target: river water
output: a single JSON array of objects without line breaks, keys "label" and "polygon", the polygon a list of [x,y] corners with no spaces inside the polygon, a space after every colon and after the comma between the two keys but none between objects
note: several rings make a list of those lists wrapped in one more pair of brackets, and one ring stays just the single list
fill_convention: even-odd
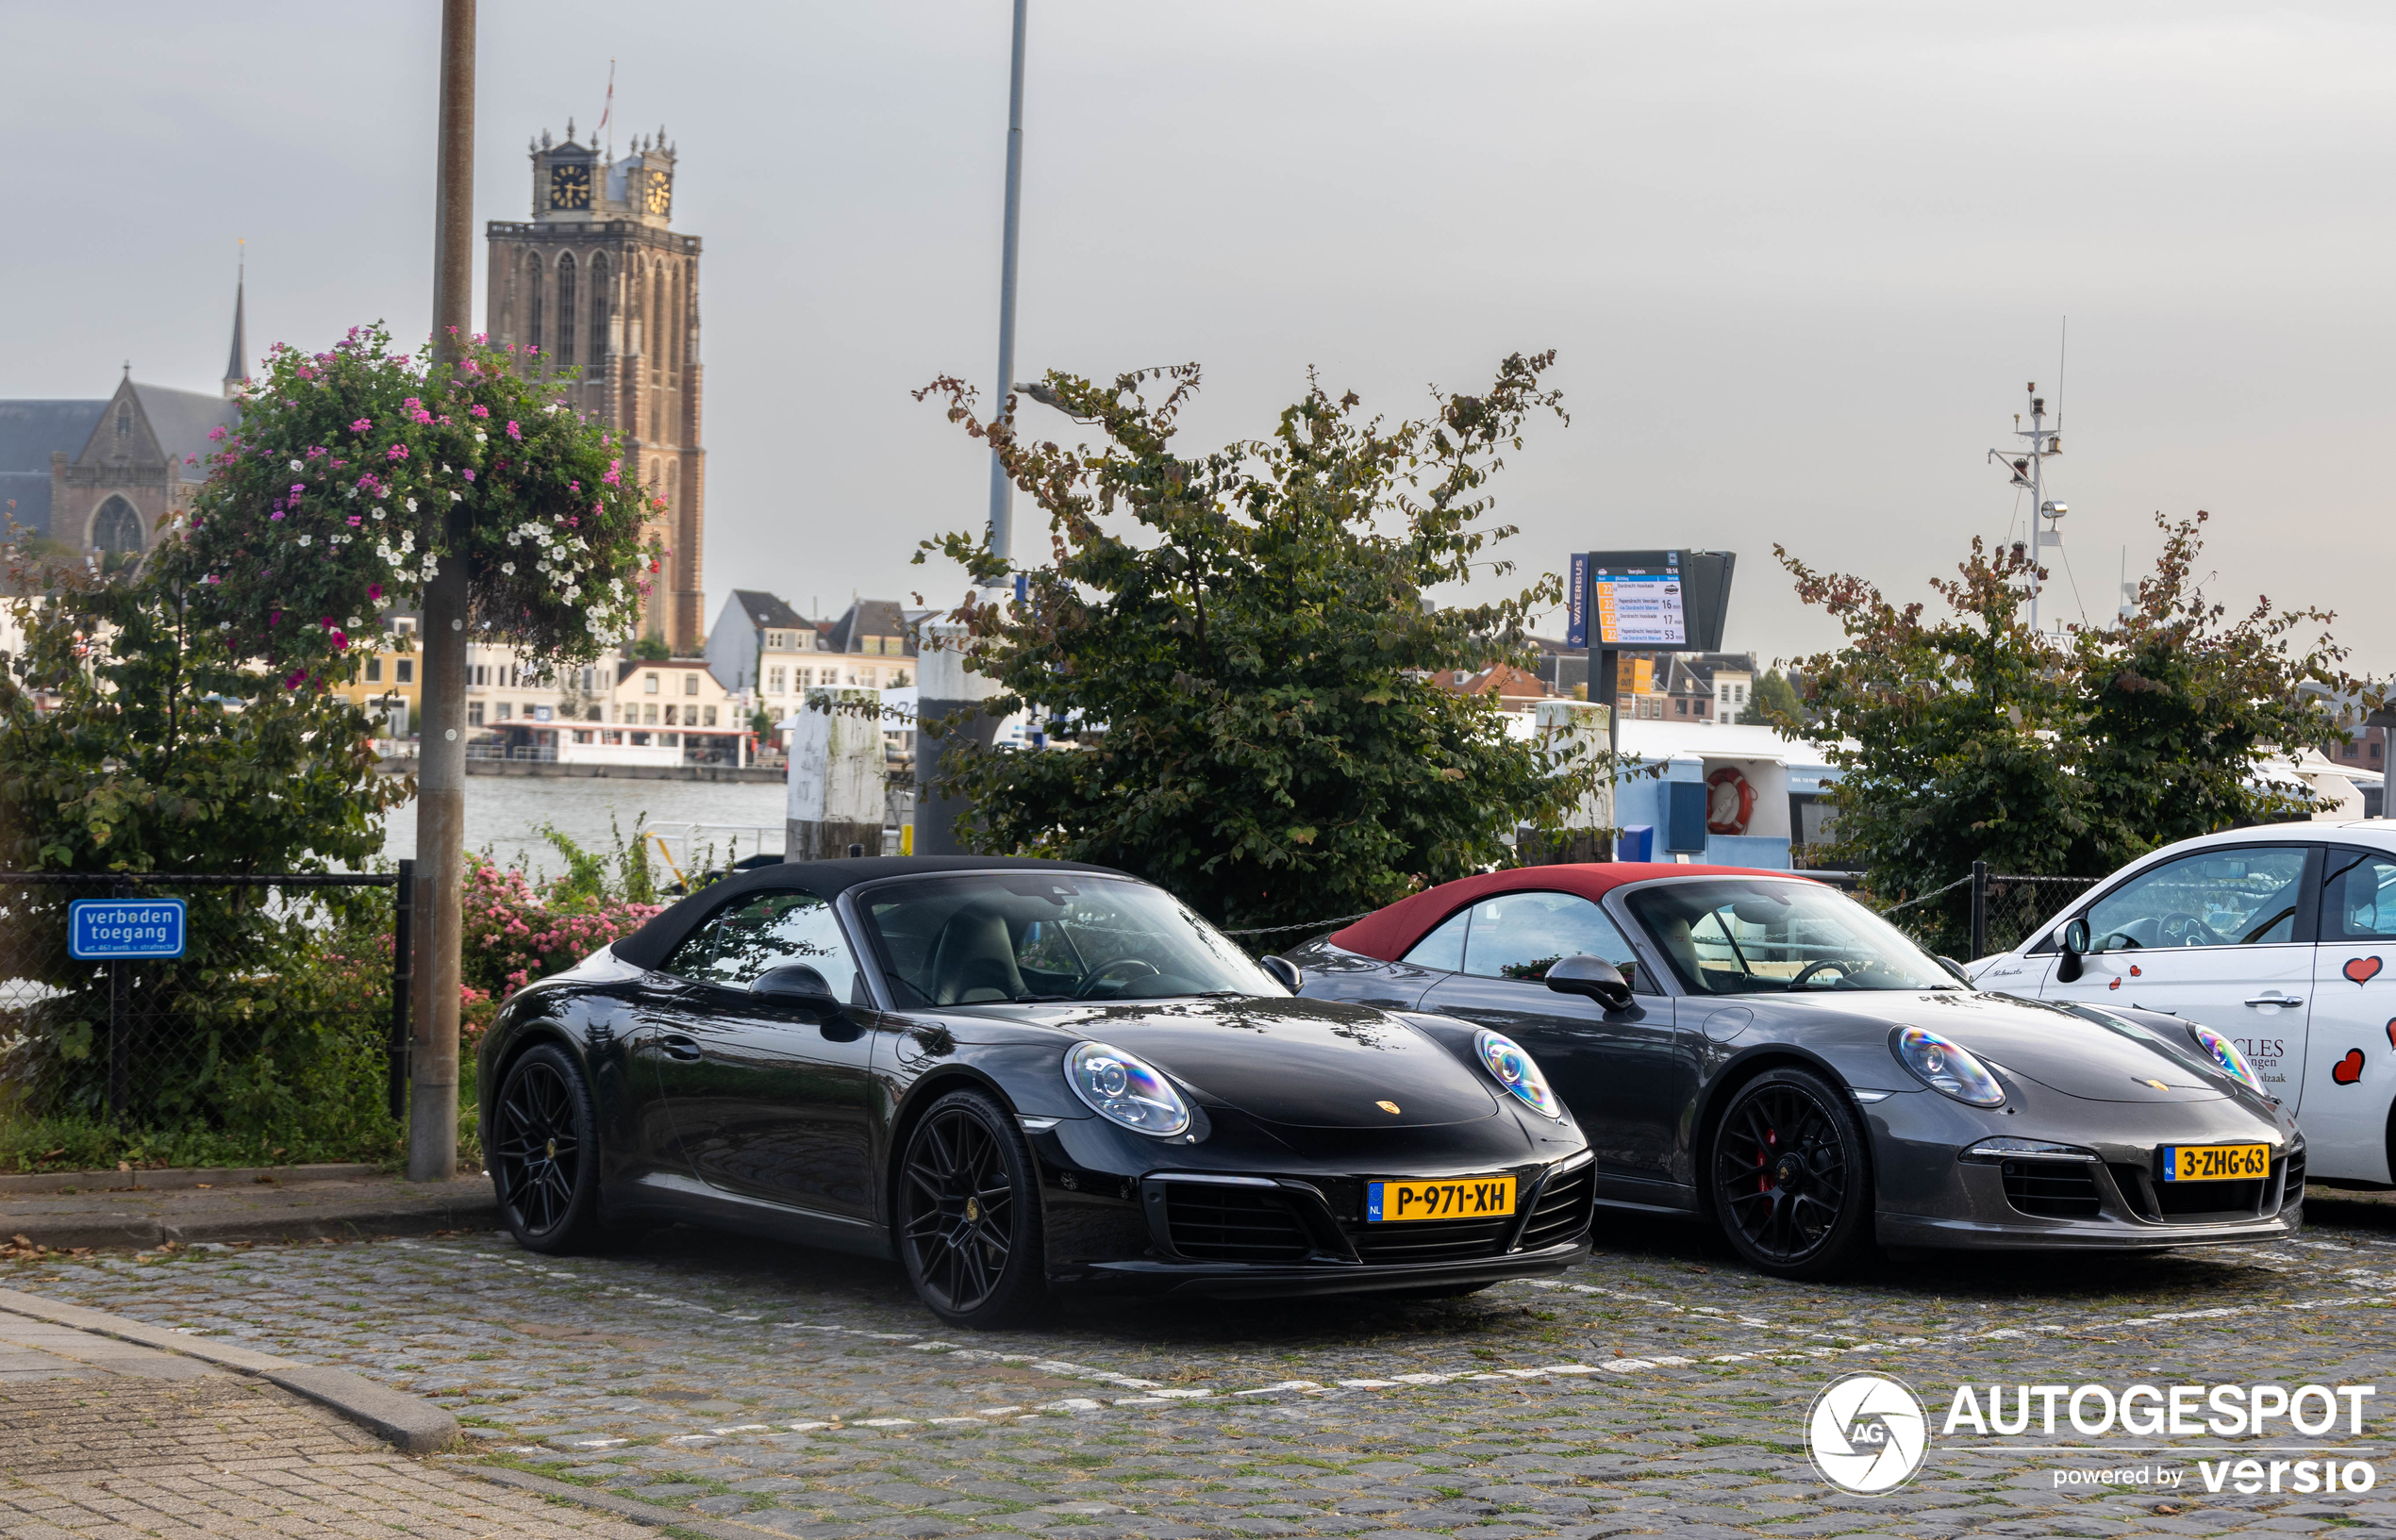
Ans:
[{"label": "river water", "polygon": [[[786,798],[783,785],[609,779],[469,776],[466,782],[465,815],[468,848],[510,865],[522,859],[538,874],[554,874],[563,864],[538,831],[542,822],[552,823],[588,851],[613,852],[618,829],[630,841],[639,819],[664,834],[674,862],[687,866],[694,846],[702,856],[712,842],[715,865],[724,865],[737,844],[738,856],[782,850]],[[417,803],[411,801],[388,816],[384,854],[392,860],[415,854]]]}]

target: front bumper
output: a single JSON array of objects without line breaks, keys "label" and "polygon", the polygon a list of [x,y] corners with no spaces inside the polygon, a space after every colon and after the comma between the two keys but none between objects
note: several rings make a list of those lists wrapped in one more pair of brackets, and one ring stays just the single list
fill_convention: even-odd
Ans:
[{"label": "front bumper", "polygon": [[[2134,1251],[2285,1239],[2301,1230],[2305,1154],[2292,1125],[2282,1116],[2275,1128],[2233,1101],[2089,1106],[2029,1086],[2016,1092],[2002,1123],[1926,1091],[1893,1095],[1864,1108],[1872,1130],[1879,1195],[1875,1234],[1881,1245],[1922,1249]],[[2268,1178],[2168,1189],[2151,1176],[2154,1151],[2163,1144],[2256,1142],[2272,1146]],[[1962,1160],[1960,1151],[1993,1133],[2076,1145],[2098,1153],[2095,1161],[2049,1159]]]},{"label": "front bumper", "polygon": [[1536,1250],[1446,1262],[1404,1265],[1210,1263],[1147,1259],[1093,1264],[1085,1277],[1089,1285],[1101,1291],[1218,1299],[1294,1297],[1445,1288],[1560,1273],[1589,1256],[1589,1244],[1586,1232],[1574,1241]]},{"label": "front bumper", "polygon": [[[1525,1159],[1524,1139],[1503,1135],[1506,1125],[1469,1130],[1470,1147],[1439,1149],[1435,1134],[1317,1163],[1290,1160],[1294,1151],[1252,1150],[1217,1118],[1206,1168],[1158,1167],[1149,1147],[1123,1146],[1106,1127],[1060,1125],[1037,1131],[1031,1143],[1041,1165],[1050,1283],[1121,1293],[1250,1298],[1445,1288],[1559,1272],[1587,1256],[1594,1194],[1595,1164],[1585,1148]],[[1510,1215],[1386,1223],[1366,1219],[1366,1184],[1375,1177],[1458,1178],[1512,1175],[1517,1198]]]}]

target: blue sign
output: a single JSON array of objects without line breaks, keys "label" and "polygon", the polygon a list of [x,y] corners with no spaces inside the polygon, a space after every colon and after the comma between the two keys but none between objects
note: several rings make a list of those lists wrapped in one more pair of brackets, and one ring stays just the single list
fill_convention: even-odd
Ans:
[{"label": "blue sign", "polygon": [[1588,581],[1589,562],[1588,553],[1572,554],[1567,591],[1567,626],[1566,646],[1582,650],[1588,647]]},{"label": "blue sign", "polygon": [[177,899],[79,901],[71,904],[70,954],[76,959],[177,958],[184,954],[186,943],[186,912],[184,901]]}]

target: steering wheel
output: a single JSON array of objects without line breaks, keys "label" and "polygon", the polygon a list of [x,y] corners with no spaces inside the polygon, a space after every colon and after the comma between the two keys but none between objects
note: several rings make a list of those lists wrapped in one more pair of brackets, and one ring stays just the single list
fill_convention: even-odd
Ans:
[{"label": "steering wheel", "polygon": [[1826,957],[1810,963],[1789,981],[1789,987],[1792,989],[1802,985],[1816,972],[1824,969],[1836,969],[1843,978],[1860,970],[1850,961]]},{"label": "steering wheel", "polygon": [[1120,982],[1128,983],[1131,978],[1145,976],[1158,976],[1161,970],[1142,958],[1118,958],[1103,966],[1084,979],[1074,993],[1075,1000],[1088,999],[1104,981],[1121,970],[1135,969],[1142,971],[1129,973]]},{"label": "steering wheel", "polygon": [[2182,911],[2167,913],[2160,926],[2164,935],[2177,937],[2181,946],[2205,946],[2221,944],[2221,938],[2197,916]]}]

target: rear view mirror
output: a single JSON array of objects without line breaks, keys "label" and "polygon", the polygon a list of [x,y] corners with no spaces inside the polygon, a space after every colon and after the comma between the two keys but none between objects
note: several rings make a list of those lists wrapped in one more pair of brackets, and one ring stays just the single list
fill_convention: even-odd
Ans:
[{"label": "rear view mirror", "polygon": [[1631,991],[1622,973],[1609,962],[1588,954],[1563,957],[1546,969],[1545,985],[1553,991],[1580,995],[1592,1000],[1609,1011],[1626,1008],[1631,1002]]},{"label": "rear view mirror", "polygon": [[1262,968],[1293,995],[1300,993],[1304,977],[1297,966],[1287,958],[1279,955],[1268,955],[1259,960]]},{"label": "rear view mirror", "polygon": [[2076,981],[2083,974],[2082,956],[2089,950],[2090,940],[2089,929],[2086,918],[2074,918],[2064,926],[2059,942],[2061,954],[2055,973],[2056,981],[2066,983]]}]

